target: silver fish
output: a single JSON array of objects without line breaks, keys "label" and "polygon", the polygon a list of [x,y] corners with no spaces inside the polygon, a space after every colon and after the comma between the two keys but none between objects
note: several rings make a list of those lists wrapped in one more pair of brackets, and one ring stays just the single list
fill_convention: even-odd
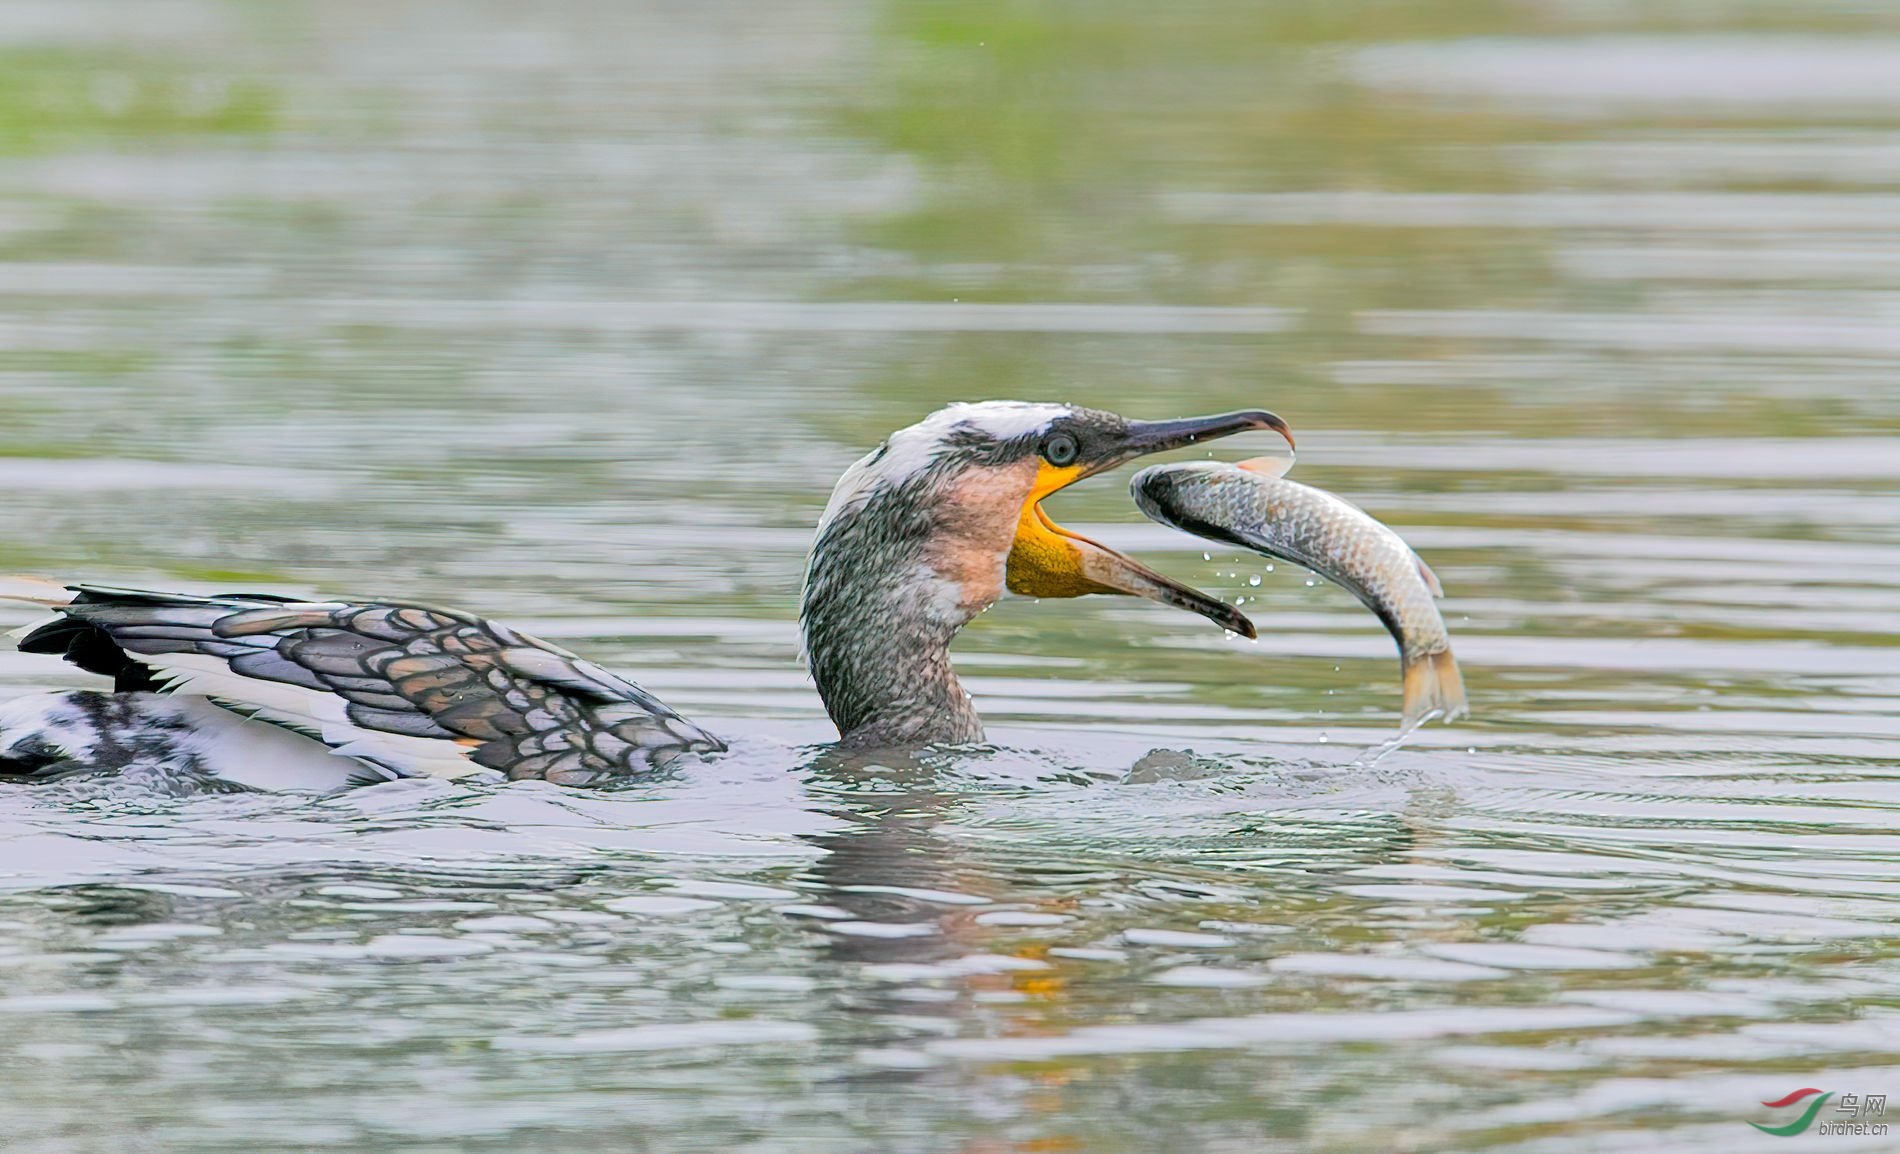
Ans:
[{"label": "silver fish", "polygon": [[1281,458],[1262,458],[1241,463],[1205,462],[1154,465],[1139,472],[1130,481],[1136,506],[1149,518],[1211,540],[1232,544],[1303,566],[1352,593],[1376,614],[1398,643],[1401,657],[1404,716],[1408,724],[1436,713],[1448,721],[1466,713],[1466,693],[1443,619],[1435,601],[1444,594],[1433,572],[1393,530],[1338,496],[1283,478],[1292,461]]}]

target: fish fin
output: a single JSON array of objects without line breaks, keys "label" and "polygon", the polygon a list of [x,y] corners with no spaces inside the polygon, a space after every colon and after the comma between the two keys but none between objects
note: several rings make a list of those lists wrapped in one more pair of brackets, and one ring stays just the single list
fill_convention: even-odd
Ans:
[{"label": "fish fin", "polygon": [[1406,723],[1414,723],[1436,712],[1445,723],[1468,713],[1465,689],[1457,662],[1450,649],[1438,652],[1405,658],[1403,662],[1403,710]]},{"label": "fish fin", "polygon": [[1239,468],[1267,477],[1276,478],[1283,476],[1292,468],[1295,462],[1293,457],[1267,455],[1238,462]]},{"label": "fish fin", "polygon": [[1413,556],[1420,576],[1424,582],[1434,599],[1442,600],[1445,596],[1444,590],[1436,574],[1423,559],[1414,552]]}]

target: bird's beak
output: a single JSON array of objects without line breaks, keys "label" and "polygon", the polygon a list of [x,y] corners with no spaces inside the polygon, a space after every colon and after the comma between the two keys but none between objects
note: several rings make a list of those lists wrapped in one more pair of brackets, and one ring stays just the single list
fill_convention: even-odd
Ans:
[{"label": "bird's beak", "polygon": [[1164,576],[1111,549],[1054,523],[1041,508],[1042,500],[1081,479],[1145,456],[1247,431],[1273,430],[1292,444],[1293,438],[1285,422],[1274,414],[1256,410],[1205,417],[1153,422],[1130,422],[1116,444],[1086,460],[1060,468],[1043,461],[1023,509],[1007,565],[1007,585],[1011,592],[1024,596],[1062,598],[1101,593],[1133,595],[1198,613],[1232,632],[1251,638],[1257,635],[1252,622],[1236,608]]},{"label": "bird's beak", "polygon": [[1090,475],[1143,456],[1178,449],[1244,432],[1264,430],[1275,432],[1286,440],[1290,449],[1294,444],[1293,434],[1284,420],[1275,414],[1262,410],[1246,410],[1212,416],[1148,422],[1129,422],[1120,446],[1120,453],[1098,463],[1084,475]]}]

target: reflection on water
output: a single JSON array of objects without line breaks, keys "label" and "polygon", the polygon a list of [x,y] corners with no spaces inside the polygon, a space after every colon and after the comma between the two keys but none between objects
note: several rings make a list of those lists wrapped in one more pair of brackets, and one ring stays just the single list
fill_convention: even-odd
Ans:
[{"label": "reflection on water", "polygon": [[[1900,109],[1889,14],[1872,4],[1193,4],[1176,9],[877,0],[751,5],[1,2],[0,42],[0,570],[432,598],[496,614],[623,668],[735,741],[732,755],[609,792],[398,782],[328,799],[164,795],[148,782],[76,781],[0,795],[1,1131],[18,1151],[231,1150],[1081,1151],[1476,1148],[1544,1152],[1795,1148],[1743,1124],[1796,1086],[1885,1093],[1900,1070],[1900,722],[1900,329]],[[1152,417],[1269,404],[1300,430],[1303,473],[1400,525],[1443,577],[1477,716],[1387,752],[1399,695],[1389,639],[1343,592],[1135,521],[1116,479],[1062,497],[1083,529],[1248,606],[1264,635],[1249,645],[1143,603],[1004,604],[969,631],[957,657],[998,745],[886,765],[839,758],[796,658],[792,608],[807,534],[835,474],[870,443],[944,400],[1059,397]],[[0,654],[8,693],[78,679]]]}]

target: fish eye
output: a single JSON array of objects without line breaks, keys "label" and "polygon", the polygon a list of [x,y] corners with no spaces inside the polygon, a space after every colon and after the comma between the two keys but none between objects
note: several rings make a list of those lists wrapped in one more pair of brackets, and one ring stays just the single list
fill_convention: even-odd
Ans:
[{"label": "fish eye", "polygon": [[1074,463],[1079,454],[1079,446],[1075,436],[1065,432],[1056,432],[1045,438],[1040,447],[1040,454],[1049,464],[1059,467],[1065,467]]}]

